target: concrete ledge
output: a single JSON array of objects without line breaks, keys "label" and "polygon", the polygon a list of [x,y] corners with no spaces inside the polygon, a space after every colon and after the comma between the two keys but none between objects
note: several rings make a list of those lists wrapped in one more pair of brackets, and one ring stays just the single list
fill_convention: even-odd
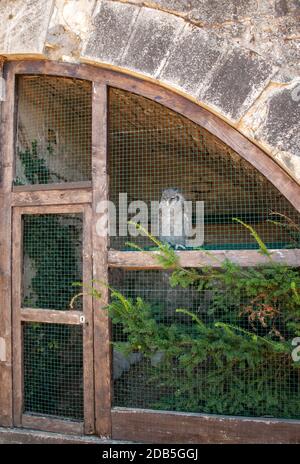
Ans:
[{"label": "concrete ledge", "polygon": [[97,445],[111,444],[130,443],[125,441],[107,440],[103,439],[93,436],[85,436],[67,435],[55,433],[41,432],[36,430],[26,429],[8,428],[4,428],[0,427],[0,444],[99,444]]}]

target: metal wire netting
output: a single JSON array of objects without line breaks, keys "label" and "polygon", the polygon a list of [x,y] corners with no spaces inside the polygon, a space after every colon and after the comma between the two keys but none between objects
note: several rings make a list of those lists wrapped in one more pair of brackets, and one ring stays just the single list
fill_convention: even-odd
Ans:
[{"label": "metal wire netting", "polygon": [[[252,336],[263,336],[271,329],[258,322],[252,323],[248,310],[249,300],[242,297],[238,299],[226,291],[222,298],[222,304],[214,298],[210,291],[199,292],[195,289],[171,288],[169,284],[169,273],[162,271],[126,271],[119,269],[110,269],[110,284],[128,298],[135,300],[138,296],[151,305],[151,319],[165,328],[172,326],[176,335],[169,347],[165,346],[165,340],[161,341],[165,348],[146,355],[140,352],[138,346],[129,354],[123,350],[129,338],[121,323],[113,325],[113,373],[114,386],[113,405],[119,407],[144,408],[188,412],[263,417],[300,418],[300,370],[293,364],[291,353],[277,352],[266,345],[262,352],[257,351],[257,345]],[[214,326],[216,324],[230,324],[241,337],[233,341],[220,330],[217,337]],[[209,330],[201,335],[197,329],[197,325],[189,315],[176,312],[176,308],[182,308],[195,314],[206,326]],[[291,334],[284,322],[279,318],[276,324],[282,338],[290,340]],[[178,355],[178,347],[184,344],[185,349]]]},{"label": "metal wire netting", "polygon": [[[149,206],[151,201],[160,201],[164,190],[171,187],[179,188],[186,200],[204,201],[204,246],[209,249],[231,249],[256,248],[255,239],[240,225],[232,222],[232,218],[237,217],[255,227],[265,242],[273,248],[282,248],[296,245],[288,229],[274,226],[268,219],[278,219],[278,216],[269,215],[273,212],[284,214],[299,222],[299,216],[291,205],[277,190],[272,184],[225,144],[193,122],[157,103],[128,92],[112,88],[109,92],[109,159],[110,199],[118,206],[119,214],[125,213],[130,201],[142,200]],[[129,249],[125,242],[132,241],[129,236],[121,237],[111,237],[111,247],[123,250]],[[134,241],[144,248],[154,245],[144,237],[137,237]],[[127,199],[122,207],[118,202],[120,193],[127,193]],[[197,219],[193,216],[193,224],[195,227]],[[148,223],[150,231],[150,213]]]},{"label": "metal wire netting", "polygon": [[92,118],[91,103],[91,86],[89,82],[76,79],[41,76],[20,76],[17,81],[18,97],[17,129],[15,185],[61,183],[91,180],[91,122]]},{"label": "metal wire netting", "polygon": [[[258,247],[246,229],[232,222],[232,217],[238,217],[254,227],[270,248],[300,246],[288,227],[279,227],[268,221],[272,212],[280,213],[298,222],[299,216],[284,197],[264,178],[230,149],[203,129],[177,114],[152,101],[124,91],[109,89],[109,160],[110,198],[118,206],[118,193],[127,193],[127,204],[134,200],[159,201],[164,190],[169,187],[180,188],[186,199],[205,201],[205,248],[237,249]],[[265,358],[240,361],[234,358],[229,361],[219,354],[219,362],[207,343],[204,353],[198,352],[199,362],[191,368],[172,356],[165,357],[160,351],[146,357],[137,350],[126,357],[117,346],[113,350],[114,406],[253,416],[300,418],[299,371],[292,364],[290,355],[266,352]],[[19,78],[18,144],[16,184],[29,184],[89,180],[91,172],[90,158],[91,154],[90,133],[91,129],[90,86],[77,80],[31,76]],[[82,280],[82,214],[24,214],[23,222],[22,307],[63,310],[69,309],[70,300],[77,292],[71,283]],[[25,323],[23,329],[24,357],[24,403],[26,412],[83,420],[82,351],[82,327],[64,325]],[[210,293],[187,289],[170,288],[167,271],[123,271],[115,269],[110,271],[110,284],[130,298],[141,297],[151,304],[152,316],[156,323],[166,327],[175,325],[184,339],[195,336],[195,325],[190,316],[174,312],[178,308],[184,308],[197,314],[205,324],[212,325],[217,322],[233,324],[250,332],[249,317],[243,311],[248,302],[242,299],[233,301],[229,292],[223,298],[225,310],[215,305]],[[128,250],[127,241],[135,241],[147,250],[152,244],[145,238],[111,237],[111,247]],[[113,325],[113,341],[121,343],[128,341],[122,325]],[[279,330],[286,339],[291,335],[283,323]],[[82,304],[78,298],[76,309],[82,310]],[[180,340],[174,339],[174,348]]]},{"label": "metal wire netting", "polygon": [[[78,288],[73,286],[74,282],[82,281],[82,250],[83,218],[81,214],[44,214],[30,215],[22,215],[23,226],[23,248],[22,307],[61,310],[68,310],[73,296],[78,292]],[[83,305],[80,298],[76,300],[74,309],[81,310]]]},{"label": "metal wire netting", "polygon": [[82,327],[59,324],[33,323],[24,323],[23,328],[24,390],[24,412],[38,414],[55,416],[68,419],[83,420],[83,370]]}]

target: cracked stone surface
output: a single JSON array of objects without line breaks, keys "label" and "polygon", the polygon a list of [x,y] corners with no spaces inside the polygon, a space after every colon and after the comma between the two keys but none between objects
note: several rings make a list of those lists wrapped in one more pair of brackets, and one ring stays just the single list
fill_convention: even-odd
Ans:
[{"label": "cracked stone surface", "polygon": [[130,0],[132,4],[141,5],[146,4],[152,7],[176,14],[197,25],[208,30],[216,32],[218,36],[235,44],[255,51],[274,64],[284,66],[300,75],[300,0],[178,0]]},{"label": "cracked stone surface", "polygon": [[211,1],[203,0],[152,0],[148,1],[138,0],[133,0],[133,3],[141,5],[146,4],[153,7],[160,8],[178,13],[185,16],[194,21],[205,22],[213,24],[214,23],[237,19],[254,13],[257,9],[257,0],[209,0]]}]

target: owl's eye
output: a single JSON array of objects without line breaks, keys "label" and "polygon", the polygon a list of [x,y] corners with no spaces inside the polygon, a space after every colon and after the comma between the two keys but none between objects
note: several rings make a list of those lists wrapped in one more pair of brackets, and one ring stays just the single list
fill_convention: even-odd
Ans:
[{"label": "owl's eye", "polygon": [[175,198],[177,202],[178,200],[179,202],[180,198],[177,194]]}]

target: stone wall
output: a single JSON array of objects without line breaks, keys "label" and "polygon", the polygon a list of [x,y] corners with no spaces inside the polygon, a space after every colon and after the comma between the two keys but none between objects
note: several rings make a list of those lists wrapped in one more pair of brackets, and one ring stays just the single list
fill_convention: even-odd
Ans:
[{"label": "stone wall", "polygon": [[300,137],[299,133],[300,101],[300,0],[153,0],[147,1],[131,0],[0,0],[0,54],[8,59],[14,58],[39,57],[68,62],[87,62],[102,66],[108,66],[139,75],[157,82],[187,96],[220,116],[261,147],[282,165],[291,174],[300,181]]}]

